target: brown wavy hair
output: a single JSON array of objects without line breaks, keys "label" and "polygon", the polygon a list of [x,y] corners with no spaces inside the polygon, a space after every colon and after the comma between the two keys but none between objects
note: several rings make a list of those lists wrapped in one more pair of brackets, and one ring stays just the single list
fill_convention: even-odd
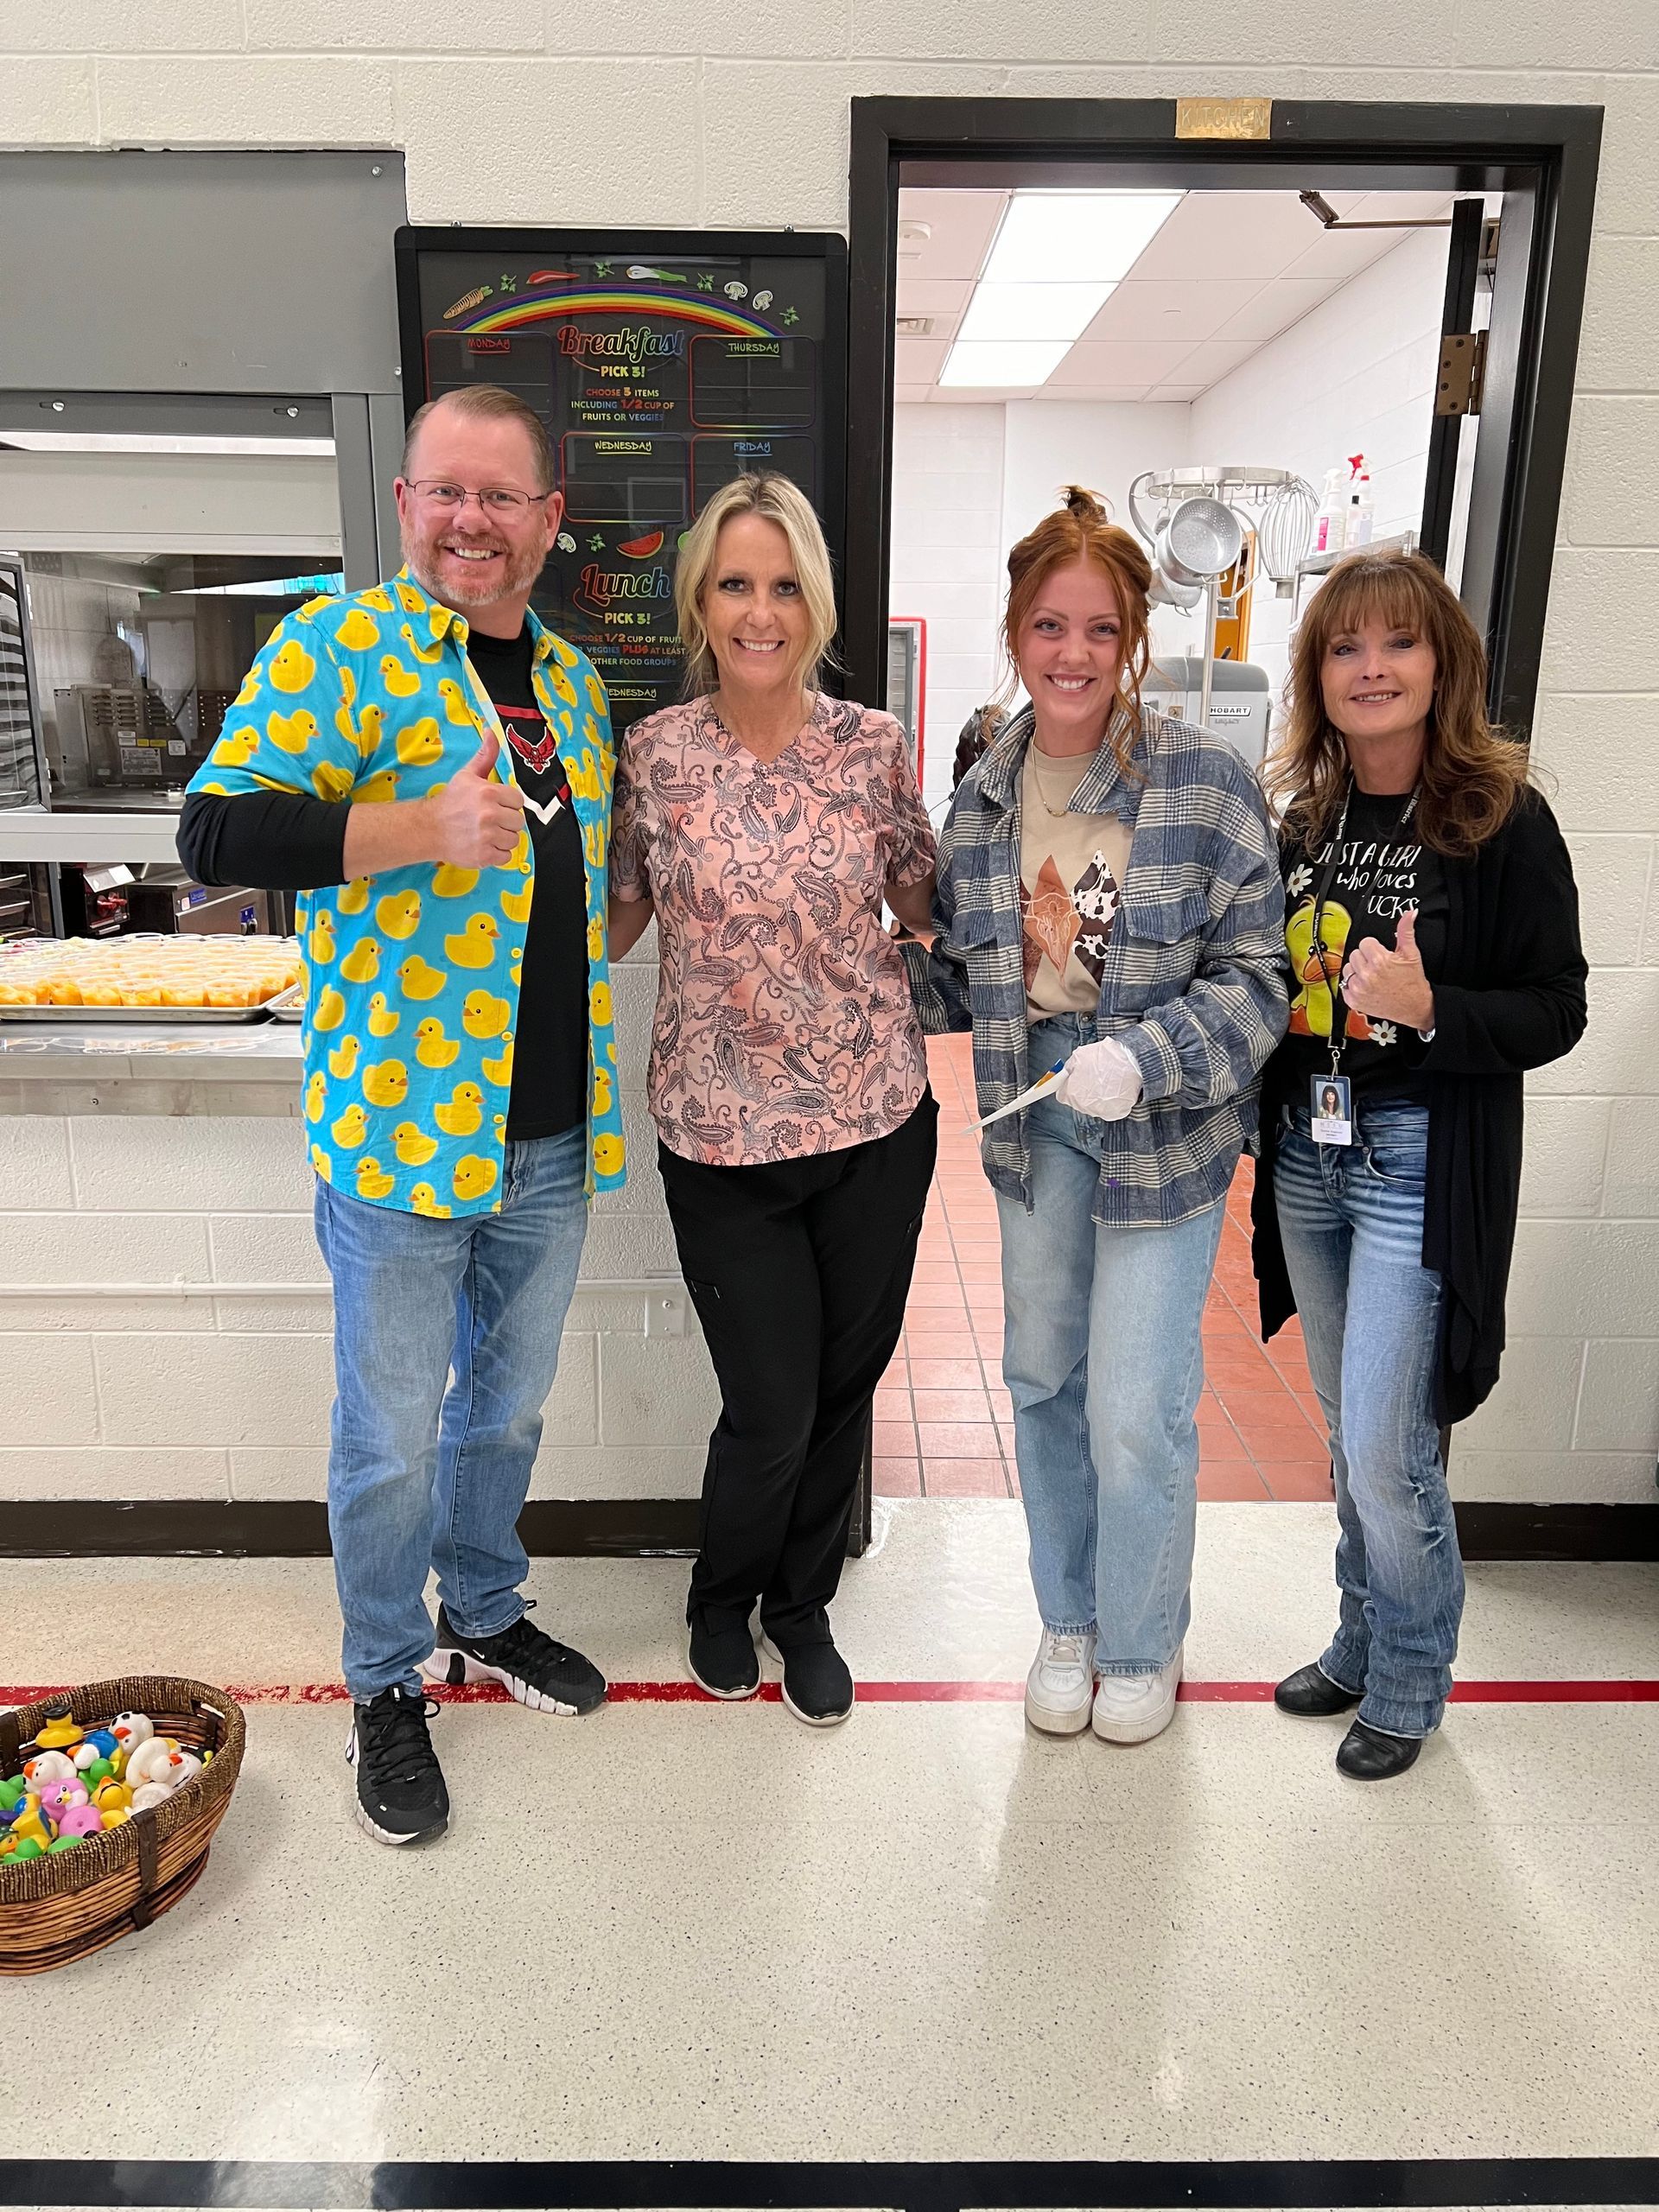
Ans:
[{"label": "brown wavy hair", "polygon": [[1007,658],[1017,676],[1017,641],[1050,574],[1057,568],[1082,561],[1092,563],[1112,585],[1122,620],[1116,700],[1126,711],[1109,715],[1107,731],[1121,772],[1141,778],[1131,758],[1141,729],[1141,686],[1149,663],[1147,596],[1152,579],[1151,562],[1133,535],[1110,521],[1109,509],[1097,494],[1075,484],[1065,487],[1062,505],[1016,543],[1007,557],[1009,588],[1002,634]]},{"label": "brown wavy hair", "polygon": [[1284,725],[1263,772],[1268,794],[1282,807],[1287,829],[1310,849],[1324,842],[1339,808],[1351,774],[1344,741],[1325,715],[1322,677],[1331,641],[1376,619],[1429,644],[1436,658],[1436,672],[1414,829],[1432,849],[1450,857],[1468,857],[1504,825],[1519,803],[1529,779],[1528,752],[1489,721],[1486,707],[1487,665],[1484,644],[1460,601],[1434,563],[1423,554],[1363,551],[1339,561],[1311,602],[1295,633],[1286,694]]}]

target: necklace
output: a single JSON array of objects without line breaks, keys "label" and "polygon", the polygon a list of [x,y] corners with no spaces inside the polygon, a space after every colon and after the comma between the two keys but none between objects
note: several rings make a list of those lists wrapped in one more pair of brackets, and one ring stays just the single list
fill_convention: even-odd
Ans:
[{"label": "necklace", "polygon": [[1033,738],[1028,750],[1028,757],[1032,762],[1033,787],[1043,810],[1052,819],[1064,819],[1069,812],[1071,802],[1094,760],[1098,748],[1086,755],[1062,756],[1062,765],[1069,769],[1074,761],[1081,764],[1065,794],[1065,803],[1058,808],[1052,804],[1043,787],[1044,762],[1050,758],[1042,753]]}]

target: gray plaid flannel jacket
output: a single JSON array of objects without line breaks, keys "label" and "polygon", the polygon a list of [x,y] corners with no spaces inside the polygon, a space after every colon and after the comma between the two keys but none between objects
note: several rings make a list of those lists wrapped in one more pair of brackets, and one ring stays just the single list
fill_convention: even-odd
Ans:
[{"label": "gray plaid flannel jacket", "polygon": [[[1283,894],[1274,838],[1259,785],[1226,741],[1148,711],[1133,756],[1146,781],[1122,776],[1109,744],[1077,787],[1071,812],[1116,812],[1133,830],[1130,853],[1108,951],[1093,1034],[1116,1037],[1141,1065],[1143,1096],[1125,1121],[1090,1125],[1103,1160],[1092,1218],[1103,1225],[1174,1225],[1224,1196],[1243,1147],[1255,1131],[1261,1070],[1287,1027]],[[938,843],[935,946],[902,945],[921,1024],[927,1033],[970,1029],[980,1113],[1002,1107],[1030,1082],[1020,881],[1021,771],[1033,721],[1027,707],[962,780]],[[994,1187],[1031,1205],[1026,1114],[1021,1111],[982,1133],[982,1161]]]}]

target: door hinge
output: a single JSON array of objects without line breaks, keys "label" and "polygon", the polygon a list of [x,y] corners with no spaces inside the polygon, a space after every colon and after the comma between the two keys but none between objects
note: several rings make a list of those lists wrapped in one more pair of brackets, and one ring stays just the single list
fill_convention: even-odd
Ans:
[{"label": "door hinge", "polygon": [[1451,334],[1442,336],[1434,410],[1437,416],[1478,415],[1481,408],[1488,334],[1483,332]]}]

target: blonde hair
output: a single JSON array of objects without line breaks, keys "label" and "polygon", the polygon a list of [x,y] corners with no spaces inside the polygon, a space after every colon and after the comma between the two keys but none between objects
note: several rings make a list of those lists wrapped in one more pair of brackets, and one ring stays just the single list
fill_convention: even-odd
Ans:
[{"label": "blonde hair", "polygon": [[1122,624],[1116,701],[1126,712],[1109,715],[1107,732],[1122,772],[1141,777],[1130,757],[1141,729],[1141,686],[1149,663],[1147,594],[1153,577],[1149,560],[1135,537],[1109,520],[1109,510],[1097,494],[1077,485],[1065,486],[1062,505],[1017,543],[1007,557],[1009,588],[1002,637],[1011,668],[1018,673],[1018,639],[1050,574],[1058,567],[1088,561],[1103,572],[1116,594]]},{"label": "blonde hair", "polygon": [[440,410],[465,420],[515,422],[524,431],[531,447],[536,477],[543,497],[556,482],[554,461],[548,432],[543,423],[521,397],[502,387],[482,384],[456,388],[423,404],[408,421],[400,471],[406,480],[420,432],[430,416]]},{"label": "blonde hair", "polygon": [[675,577],[676,608],[685,660],[687,696],[714,689],[720,679],[702,613],[703,601],[715,567],[720,531],[728,520],[752,513],[774,524],[784,532],[809,623],[799,668],[803,688],[813,689],[830,652],[837,625],[833,572],[822,529],[810,503],[793,480],[777,474],[742,474],[721,488],[699,514],[681,549]]},{"label": "blonde hair", "polygon": [[1351,771],[1344,741],[1326,716],[1323,685],[1324,664],[1332,641],[1376,620],[1423,640],[1435,653],[1436,670],[1414,829],[1433,850],[1449,857],[1468,857],[1507,823],[1529,781],[1528,752],[1491,722],[1486,709],[1487,664],[1484,644],[1461,603],[1435,563],[1422,553],[1360,552],[1338,562],[1313,599],[1295,633],[1286,692],[1284,728],[1263,770],[1267,791],[1283,807],[1287,826],[1306,848],[1324,842],[1348,786]]}]

